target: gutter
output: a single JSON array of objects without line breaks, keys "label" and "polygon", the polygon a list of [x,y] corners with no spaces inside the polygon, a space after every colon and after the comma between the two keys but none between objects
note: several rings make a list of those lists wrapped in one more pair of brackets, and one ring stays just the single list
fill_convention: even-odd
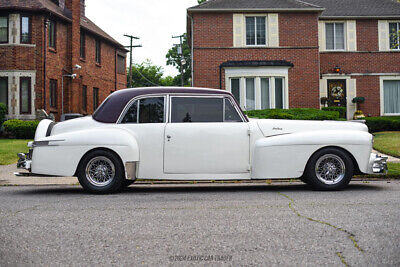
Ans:
[{"label": "gutter", "polygon": [[297,11],[297,12],[301,11],[308,12],[320,12],[325,10],[325,8],[315,8],[312,7],[308,8],[190,8],[186,10],[189,12],[195,13],[206,12],[267,12],[274,11],[272,12],[278,11],[283,12],[285,11],[289,12],[293,12]]}]

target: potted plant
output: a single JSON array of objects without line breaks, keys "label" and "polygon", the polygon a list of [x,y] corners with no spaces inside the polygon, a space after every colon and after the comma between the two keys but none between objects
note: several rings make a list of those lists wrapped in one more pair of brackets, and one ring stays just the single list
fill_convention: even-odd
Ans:
[{"label": "potted plant", "polygon": [[356,112],[354,114],[353,118],[356,119],[360,119],[365,118],[365,116],[362,111],[362,110],[359,109],[359,104],[361,104],[365,102],[365,98],[363,97],[356,97],[352,99],[352,103],[355,103],[356,105]]}]

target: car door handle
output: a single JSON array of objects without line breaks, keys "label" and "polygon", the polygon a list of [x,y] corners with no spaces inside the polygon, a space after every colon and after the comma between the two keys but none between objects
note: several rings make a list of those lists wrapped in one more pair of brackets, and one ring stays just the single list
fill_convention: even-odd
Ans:
[{"label": "car door handle", "polygon": [[165,136],[167,137],[167,141],[170,141],[171,137],[170,135]]}]

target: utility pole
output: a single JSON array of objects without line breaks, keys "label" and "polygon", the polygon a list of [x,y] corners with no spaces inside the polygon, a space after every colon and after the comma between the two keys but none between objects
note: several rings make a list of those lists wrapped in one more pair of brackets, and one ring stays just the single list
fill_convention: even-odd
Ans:
[{"label": "utility pole", "polygon": [[137,40],[141,38],[133,36],[132,35],[124,34],[124,36],[130,38],[130,44],[129,46],[125,46],[125,48],[129,48],[130,52],[130,56],[129,73],[129,81],[127,85],[128,88],[132,86],[132,56],[133,48],[138,47],[142,47],[142,45],[133,45],[133,39]]},{"label": "utility pole", "polygon": [[177,36],[172,36],[172,38],[179,38],[180,42],[181,43],[177,45],[177,53],[180,57],[180,65],[181,81],[181,85],[183,88],[184,84],[183,69],[183,65],[185,62],[185,60],[183,56],[183,42],[184,34]]}]

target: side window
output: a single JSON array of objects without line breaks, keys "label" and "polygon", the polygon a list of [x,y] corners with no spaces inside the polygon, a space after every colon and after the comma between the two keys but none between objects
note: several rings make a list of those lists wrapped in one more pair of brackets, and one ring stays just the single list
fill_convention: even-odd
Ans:
[{"label": "side window", "polygon": [[172,108],[171,109],[171,122],[174,123],[201,122],[223,122],[223,98],[196,97],[173,97],[171,101]]},{"label": "side window", "polygon": [[235,108],[232,104],[230,100],[225,98],[224,106],[224,122],[242,122],[242,120],[240,116]]},{"label": "side window", "polygon": [[165,122],[164,109],[164,97],[155,97],[149,98],[140,99],[132,103],[122,120],[121,123],[161,123]]},{"label": "side window", "polygon": [[139,123],[162,123],[165,121],[164,118],[164,97],[155,97],[153,98],[148,98],[140,99],[139,102]]},{"label": "side window", "polygon": [[122,123],[137,123],[137,118],[138,112],[137,114],[138,101],[135,101],[130,107],[126,113],[124,117],[121,122]]}]

